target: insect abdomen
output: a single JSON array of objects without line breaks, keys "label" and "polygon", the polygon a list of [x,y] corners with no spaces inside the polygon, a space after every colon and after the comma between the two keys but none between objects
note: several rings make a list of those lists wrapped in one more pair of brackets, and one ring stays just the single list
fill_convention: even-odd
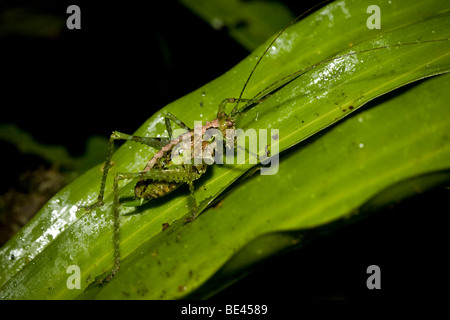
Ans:
[{"label": "insect abdomen", "polygon": [[168,182],[148,180],[141,180],[136,184],[135,189],[135,193],[136,197],[145,199],[149,199],[161,197],[171,192],[183,183],[172,182]]}]

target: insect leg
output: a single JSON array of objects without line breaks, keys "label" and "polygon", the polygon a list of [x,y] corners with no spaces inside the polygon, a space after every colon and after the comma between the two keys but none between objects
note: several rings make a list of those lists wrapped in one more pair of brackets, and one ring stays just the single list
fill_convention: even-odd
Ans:
[{"label": "insect leg", "polygon": [[[190,191],[193,202],[192,206],[193,208],[193,217],[197,216],[197,207],[194,194],[194,187],[193,182],[202,176],[202,175],[206,170],[206,166],[197,166],[189,164],[185,164],[171,169],[153,169],[148,171],[144,171],[135,173],[117,173],[117,180],[134,179],[144,180],[148,179],[150,180],[167,182],[188,183]],[[116,199],[118,204],[119,199]]]},{"label": "insect leg", "polygon": [[167,113],[165,117],[165,123],[167,131],[169,135],[169,139],[172,140],[172,131],[173,133],[172,127],[170,123],[170,120],[174,122],[179,126],[184,129],[188,131],[191,130],[187,125],[171,113]]},{"label": "insect leg", "polygon": [[231,114],[232,115],[236,114],[237,112],[237,107],[239,102],[245,102],[248,104],[246,105],[253,104],[254,104],[262,102],[265,99],[245,99],[241,98],[241,99],[232,98],[228,98],[224,100],[219,104],[218,115],[219,118],[219,115],[225,113],[226,107],[228,103],[236,103],[236,105],[233,110]]},{"label": "insect leg", "polygon": [[194,192],[194,185],[192,180],[188,181],[189,188],[192,204],[192,214],[191,216],[186,218],[185,221],[186,222],[190,222],[194,221],[197,216],[198,212],[198,209],[196,200]]},{"label": "insect leg", "polygon": [[124,140],[137,142],[154,148],[156,149],[160,149],[164,146],[168,144],[170,141],[170,139],[161,137],[157,138],[149,137],[144,137],[132,135],[127,134],[116,131],[114,131],[110,138],[110,139],[117,140]]},{"label": "insect leg", "polygon": [[158,181],[173,182],[185,182],[189,184],[189,188],[193,202],[193,212],[192,216],[186,219],[187,223],[193,221],[197,215],[197,206],[194,194],[194,188],[193,181],[199,178],[202,174],[202,170],[199,171],[195,170],[193,165],[183,165],[176,169],[161,170],[157,169],[135,173],[116,173],[113,184],[114,201],[113,202],[113,221],[114,235],[113,239],[114,245],[114,266],[109,276],[103,280],[108,281],[120,270],[120,216],[119,212],[120,200],[119,180],[136,179],[149,179]]},{"label": "insect leg", "polygon": [[116,174],[113,184],[114,201],[113,202],[113,236],[114,250],[115,248],[114,255],[114,267],[111,274],[111,277],[115,275],[119,271],[120,267],[120,217],[119,212],[120,196],[119,191],[118,182],[120,178],[119,174]]},{"label": "insect leg", "polygon": [[107,155],[103,169],[103,174],[101,182],[100,191],[98,196],[97,201],[90,205],[86,206],[82,206],[79,208],[84,208],[87,212],[94,208],[99,207],[103,205],[104,194],[108,172],[111,166],[111,160],[113,152],[115,140],[124,140],[133,141],[147,145],[157,149],[160,149],[170,141],[169,139],[165,138],[158,138],[142,137],[131,135],[126,134],[115,131],[111,134],[108,144]]}]

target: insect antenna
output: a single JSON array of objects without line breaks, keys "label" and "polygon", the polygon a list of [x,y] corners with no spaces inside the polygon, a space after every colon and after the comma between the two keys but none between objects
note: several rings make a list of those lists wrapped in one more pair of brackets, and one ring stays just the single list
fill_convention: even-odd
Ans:
[{"label": "insect antenna", "polygon": [[[340,55],[330,58],[323,60],[317,63],[289,74],[274,82],[264,89],[257,94],[255,96],[252,100],[261,100],[271,93],[277,90],[286,85],[292,81],[296,79],[308,71],[313,69],[323,64],[329,63],[329,62],[347,57],[363,53],[386,49],[413,45],[422,44],[432,43],[445,41],[449,41],[449,38],[444,38],[442,39],[425,40],[418,42],[411,42],[389,45],[367,49],[362,50]],[[245,106],[243,109],[236,113],[240,113],[247,108]]]},{"label": "insect antenna", "polygon": [[[418,42],[411,42],[389,45],[367,49],[362,50],[340,55],[330,58],[323,60],[317,63],[301,69],[289,74],[274,82],[254,96],[252,99],[241,99],[241,101],[262,101],[277,90],[278,90],[307,72],[319,66],[336,60],[355,55],[385,49],[392,48],[422,44],[433,43],[445,41],[450,41],[450,38],[445,38],[441,39],[426,40]],[[245,110],[250,106],[255,104],[255,102],[251,102],[246,104],[241,110],[235,110],[230,114],[233,116],[237,114],[241,113]]]},{"label": "insect antenna", "polygon": [[249,75],[241,91],[238,99],[236,99],[236,104],[231,113],[232,116],[238,113],[238,108],[239,104],[242,99],[244,92],[254,72],[263,58],[275,42],[281,35],[286,29],[305,16],[314,10],[326,4],[331,2],[335,0],[327,0],[319,3],[309,9],[298,16],[294,19],[286,26],[280,31],[278,33],[268,46],[267,46],[265,50],[254,66]]}]

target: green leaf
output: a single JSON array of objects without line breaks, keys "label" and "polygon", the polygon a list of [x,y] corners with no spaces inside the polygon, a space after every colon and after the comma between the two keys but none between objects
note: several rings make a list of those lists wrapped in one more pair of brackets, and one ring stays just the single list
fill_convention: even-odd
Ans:
[{"label": "green leaf", "polygon": [[[440,187],[450,182],[450,170],[441,170],[423,174],[397,182],[378,193],[356,209],[336,220],[316,226],[297,229],[279,230],[262,234],[250,241],[231,257],[219,270],[197,289],[184,298],[191,299],[202,299],[210,297],[247,274],[265,259],[271,258],[296,249],[302,248],[322,237],[338,231],[343,232],[343,228],[360,220],[366,219],[371,215],[388,206],[395,205],[404,200],[435,188]],[[294,202],[291,206],[293,211],[299,215],[304,214],[301,201],[296,201],[296,191],[285,189],[286,193],[281,194],[282,199]],[[257,182],[251,181],[248,188],[239,197],[242,201],[242,196],[249,196],[253,193],[258,192],[264,183],[263,179]],[[279,193],[269,192],[266,188],[260,196],[269,199],[264,203],[279,201]],[[258,205],[262,210],[258,212],[263,216],[259,222],[265,224],[264,217],[272,219],[274,212],[268,212],[265,208]],[[227,210],[238,202],[231,202],[239,199],[232,195],[225,201],[229,204]],[[298,160],[301,155],[301,150],[291,156]],[[301,179],[300,170],[294,170],[294,175]],[[272,189],[278,189],[280,185],[272,185]],[[398,236],[403,238],[403,233],[399,231]],[[251,208],[242,213],[250,213]],[[295,203],[299,206],[294,208]],[[308,192],[307,188],[303,189]],[[301,259],[301,251],[299,254]]]},{"label": "green leaf", "polygon": [[[450,110],[447,102],[450,96],[446,89],[450,84],[450,74],[426,81],[402,94],[363,111],[356,117],[351,117],[305,147],[298,147],[281,160],[279,173],[271,176],[258,175],[229,194],[218,208],[210,208],[194,223],[184,226],[178,222],[163,233],[149,240],[124,260],[119,274],[106,286],[88,291],[86,298],[112,299],[123,298],[140,299],[179,298],[191,292],[208,279],[218,270],[216,285],[224,285],[253,264],[282,250],[303,245],[314,238],[356,219],[362,213],[427,190],[434,186],[450,182]],[[210,286],[203,290],[209,295],[217,289]]]},{"label": "green leaf", "polygon": [[[286,150],[343,118],[376,97],[415,80],[450,70],[449,41],[423,42],[449,38],[449,7],[441,1],[416,2],[396,1],[386,7],[376,1],[339,1],[328,6],[289,28],[262,60],[248,86],[244,97],[252,97],[274,82],[294,72],[336,55],[383,46],[390,48],[348,56],[322,64],[298,77],[238,119],[237,127],[258,129],[279,128],[280,151]],[[130,285],[125,292],[155,298],[174,298],[184,296],[198,287],[237,251],[259,234],[276,230],[312,226],[339,218],[343,211],[332,211],[327,216],[320,215],[324,194],[318,191],[309,203],[301,204],[309,210],[306,216],[285,216],[288,212],[279,215],[285,219],[278,225],[266,221],[265,228],[258,229],[258,222],[253,223],[257,210],[252,207],[253,215],[240,214],[238,219],[227,219],[229,212],[223,214],[226,224],[210,209],[191,224],[183,225],[180,219],[190,212],[187,188],[181,188],[176,192],[138,208],[121,208],[121,255],[123,259],[123,270],[106,286],[98,292],[100,297],[118,297],[123,292],[108,289]],[[82,291],[98,276],[112,269],[114,248],[112,238],[111,193],[112,178],[107,180],[106,205],[89,213],[77,210],[78,206],[94,201],[99,188],[101,173],[100,165],[74,181],[46,204],[34,219],[0,250],[0,297],[5,298],[73,298],[79,294],[79,290],[68,290],[66,269],[71,265],[80,266]],[[225,75],[167,106],[144,123],[135,134],[147,136],[164,135],[163,115],[169,111],[191,126],[195,120],[214,120],[218,104],[225,98],[238,96],[250,71],[269,43],[266,43]],[[390,129],[393,136],[404,137],[394,124],[387,126],[389,118],[368,118],[363,119],[363,125],[371,134],[363,141],[354,140],[352,146],[337,140],[332,144],[320,144],[323,152],[319,158],[356,156],[363,163],[350,169],[358,172],[366,167],[365,160],[370,160],[369,154],[389,154],[390,159],[406,156],[391,148],[385,151],[385,144],[376,143],[377,130]],[[196,198],[204,208],[220,195],[249,169],[251,165],[214,165],[196,185]],[[127,142],[114,155],[111,173],[140,171],[156,150]],[[446,138],[436,132],[443,132],[446,110],[441,110],[438,119],[422,114],[411,117],[414,112],[399,110],[396,105],[390,116],[406,124],[406,119],[420,123],[429,118],[428,128],[435,128],[436,139],[433,147],[443,145]],[[330,177],[332,185],[339,185],[346,172],[335,173],[333,163],[325,164],[307,153],[309,146],[304,149],[304,169],[321,162],[320,170]],[[235,247],[224,246],[216,234],[217,228],[238,229],[240,222],[247,229],[249,225],[253,233],[236,233]],[[383,8],[382,30],[367,30],[367,5],[378,4]],[[340,210],[356,207],[382,186],[358,188],[358,194],[346,203],[340,203]],[[448,165],[430,155],[442,156],[421,143],[423,157],[431,161],[420,164],[423,170],[435,170],[435,164]],[[300,165],[295,161],[289,165],[280,164],[280,178],[285,186],[295,189],[300,181],[281,175],[282,170],[292,171]],[[307,169],[299,179],[310,186],[318,179]],[[147,265],[139,257],[141,253],[155,257],[153,269],[143,269]],[[277,212],[290,204],[281,197],[279,202],[273,202]],[[329,199],[337,202],[344,191],[344,186],[338,194],[328,194]],[[169,229],[162,233],[162,223],[170,223]],[[393,46],[399,43],[410,43],[420,41],[415,45]],[[269,187],[276,174],[264,183]],[[213,261],[211,250],[220,257]],[[374,164],[373,170],[387,169]],[[334,128],[339,130],[347,121]],[[378,181],[386,187],[388,182]],[[421,131],[413,130],[413,136]],[[427,130],[418,141],[426,136]]]}]

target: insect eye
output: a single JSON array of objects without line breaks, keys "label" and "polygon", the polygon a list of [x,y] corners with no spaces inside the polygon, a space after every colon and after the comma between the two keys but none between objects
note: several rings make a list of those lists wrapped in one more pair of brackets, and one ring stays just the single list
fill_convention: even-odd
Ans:
[{"label": "insect eye", "polygon": [[227,126],[230,127],[234,126],[233,125],[233,122],[230,120],[227,121]]}]

